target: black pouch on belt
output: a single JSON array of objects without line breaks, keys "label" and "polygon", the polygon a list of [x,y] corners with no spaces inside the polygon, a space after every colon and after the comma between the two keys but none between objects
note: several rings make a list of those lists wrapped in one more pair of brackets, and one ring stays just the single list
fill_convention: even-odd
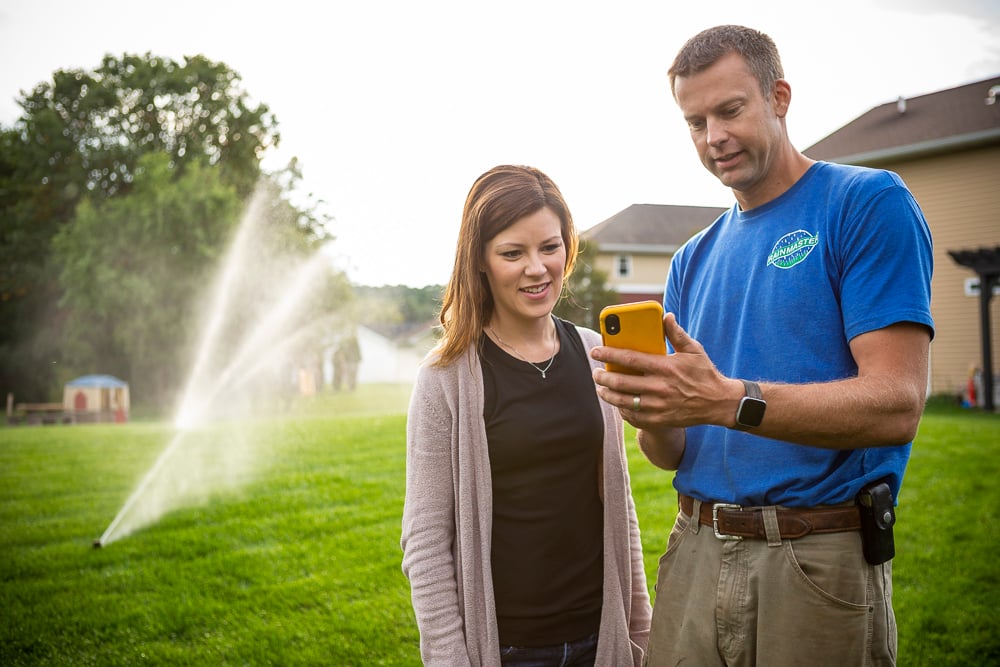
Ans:
[{"label": "black pouch on belt", "polygon": [[856,497],[856,502],[860,509],[862,540],[864,557],[869,564],[876,565],[889,561],[894,557],[893,527],[895,520],[893,496],[889,486],[885,481],[878,480],[863,487]]}]

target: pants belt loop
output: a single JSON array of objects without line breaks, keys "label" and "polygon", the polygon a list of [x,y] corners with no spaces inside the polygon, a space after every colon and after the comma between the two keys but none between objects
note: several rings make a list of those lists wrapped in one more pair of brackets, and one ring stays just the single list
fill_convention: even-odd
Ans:
[{"label": "pants belt loop", "polygon": [[693,534],[698,534],[700,530],[701,526],[700,518],[702,502],[698,498],[693,498],[693,504],[691,518],[689,524],[689,528]]},{"label": "pants belt loop", "polygon": [[781,537],[776,512],[777,510],[775,506],[767,506],[762,508],[762,513],[767,543],[769,547],[776,547],[781,545]]}]

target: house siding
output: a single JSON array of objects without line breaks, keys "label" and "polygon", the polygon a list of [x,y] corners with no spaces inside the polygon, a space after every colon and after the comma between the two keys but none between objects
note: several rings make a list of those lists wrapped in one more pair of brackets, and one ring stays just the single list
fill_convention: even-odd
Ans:
[{"label": "house siding", "polygon": [[633,301],[650,299],[662,301],[663,288],[672,255],[667,256],[658,254],[654,255],[631,254],[632,260],[632,275],[627,278],[620,278],[617,274],[617,257],[623,253],[615,252],[598,252],[596,259],[596,268],[606,273],[608,277],[607,284],[618,292],[622,301]]},{"label": "house siding", "polygon": [[[930,374],[931,393],[957,393],[966,385],[970,368],[982,366],[979,296],[965,296],[965,280],[977,274],[956,263],[948,254],[948,250],[965,250],[1000,246],[1000,147],[994,146],[895,163],[880,165],[899,174],[907,184],[926,216],[934,241],[934,273],[932,281],[932,315],[935,321],[936,335],[931,347]],[[1000,300],[994,297],[990,317],[994,375],[1000,365]]]}]

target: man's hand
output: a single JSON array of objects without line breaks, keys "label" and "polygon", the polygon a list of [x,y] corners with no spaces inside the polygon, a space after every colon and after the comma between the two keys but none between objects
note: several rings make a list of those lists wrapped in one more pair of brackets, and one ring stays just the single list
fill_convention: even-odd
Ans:
[{"label": "man's hand", "polygon": [[700,343],[688,335],[677,322],[673,313],[666,313],[663,322],[665,335],[675,352],[668,355],[657,355],[600,346],[590,352],[595,360],[615,363],[640,371],[644,375],[631,375],[596,369],[593,374],[599,396],[609,404],[617,406],[626,420],[639,429],[654,431],[667,427],[675,428],[701,424],[733,425],[738,404],[744,394],[743,383],[725,377],[717,370]]}]

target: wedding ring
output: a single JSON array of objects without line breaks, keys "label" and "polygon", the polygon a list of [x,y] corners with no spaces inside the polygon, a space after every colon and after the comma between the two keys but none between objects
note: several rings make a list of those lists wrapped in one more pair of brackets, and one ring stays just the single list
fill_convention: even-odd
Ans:
[{"label": "wedding ring", "polygon": [[640,395],[635,395],[633,398],[632,407],[633,411],[639,412],[641,408],[640,404],[641,400]]}]

